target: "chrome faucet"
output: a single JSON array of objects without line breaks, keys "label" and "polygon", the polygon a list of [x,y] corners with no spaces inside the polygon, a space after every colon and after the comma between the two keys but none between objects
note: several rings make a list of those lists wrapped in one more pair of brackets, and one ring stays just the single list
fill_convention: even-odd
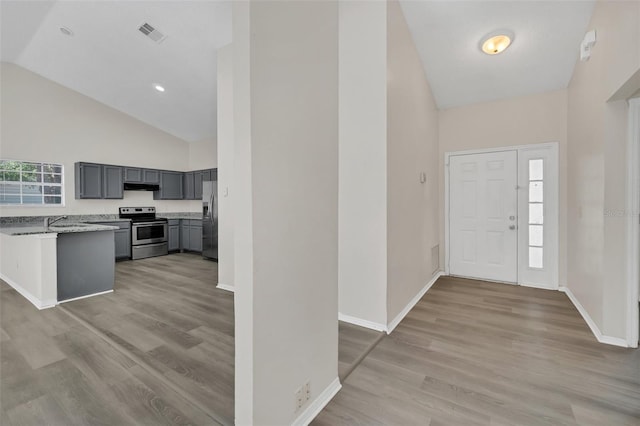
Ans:
[{"label": "chrome faucet", "polygon": [[60,216],[54,219],[47,217],[44,218],[44,227],[47,228],[54,223],[60,220],[65,219],[68,217],[65,215],[62,216]]}]

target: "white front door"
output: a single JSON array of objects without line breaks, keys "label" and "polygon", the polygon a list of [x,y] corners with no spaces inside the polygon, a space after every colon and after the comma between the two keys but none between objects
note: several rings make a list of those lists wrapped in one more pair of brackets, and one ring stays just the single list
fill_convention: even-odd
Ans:
[{"label": "white front door", "polygon": [[454,155],[450,156],[449,173],[450,192],[449,197],[449,272],[453,275],[514,283],[518,282],[518,249],[517,214],[518,210],[517,189],[517,150],[476,154]]}]

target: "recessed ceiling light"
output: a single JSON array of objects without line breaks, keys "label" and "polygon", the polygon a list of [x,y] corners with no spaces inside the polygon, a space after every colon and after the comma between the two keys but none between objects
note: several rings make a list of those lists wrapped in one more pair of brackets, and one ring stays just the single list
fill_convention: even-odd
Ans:
[{"label": "recessed ceiling light", "polygon": [[69,36],[73,36],[74,34],[74,32],[68,28],[66,27],[60,27],[59,30],[65,35]]},{"label": "recessed ceiling light", "polygon": [[157,84],[155,85],[154,86],[154,87],[157,91],[162,92],[166,91],[164,90],[166,89],[162,86]]},{"label": "recessed ceiling light", "polygon": [[506,31],[496,31],[482,38],[481,43],[481,50],[485,53],[489,55],[494,55],[498,54],[502,52],[509,47],[513,39],[513,33]]}]

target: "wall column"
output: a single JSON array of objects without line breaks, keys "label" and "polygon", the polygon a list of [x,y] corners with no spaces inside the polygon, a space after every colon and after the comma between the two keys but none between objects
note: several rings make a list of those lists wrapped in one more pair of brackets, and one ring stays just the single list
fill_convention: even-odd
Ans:
[{"label": "wall column", "polygon": [[[233,67],[235,139],[234,242],[235,259],[236,373],[235,409],[236,425],[290,424],[312,418],[339,389],[337,360],[338,346],[338,265],[338,2],[316,1],[265,1],[233,2]],[[295,391],[308,382],[312,394],[300,409],[296,409]]]}]

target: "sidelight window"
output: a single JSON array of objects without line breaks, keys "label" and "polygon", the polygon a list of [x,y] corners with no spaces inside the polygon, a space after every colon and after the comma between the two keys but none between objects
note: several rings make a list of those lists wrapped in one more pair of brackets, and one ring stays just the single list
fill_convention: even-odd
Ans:
[{"label": "sidelight window", "polygon": [[9,160],[0,160],[0,204],[5,205],[40,206],[64,206],[63,181],[63,166],[59,164],[39,162],[32,162]]},{"label": "sidelight window", "polygon": [[544,247],[544,159],[529,159],[528,200],[529,213],[528,230],[529,237],[528,244],[528,266],[531,268],[536,268],[540,269],[544,267],[543,259]]}]

